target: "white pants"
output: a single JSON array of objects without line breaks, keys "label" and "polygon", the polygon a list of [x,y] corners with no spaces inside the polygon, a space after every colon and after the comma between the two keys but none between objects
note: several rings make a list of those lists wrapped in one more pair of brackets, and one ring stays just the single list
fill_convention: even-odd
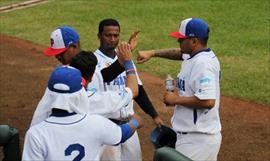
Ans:
[{"label": "white pants", "polygon": [[140,143],[139,140],[137,132],[135,132],[130,138],[123,143],[118,145],[119,146],[111,146],[105,145],[102,152],[100,161],[140,161],[142,160]]},{"label": "white pants", "polygon": [[222,138],[221,133],[215,134],[214,135],[199,133],[195,133],[181,134],[177,133],[176,150],[193,160],[196,161],[215,161],[217,160],[217,156],[220,148]]}]

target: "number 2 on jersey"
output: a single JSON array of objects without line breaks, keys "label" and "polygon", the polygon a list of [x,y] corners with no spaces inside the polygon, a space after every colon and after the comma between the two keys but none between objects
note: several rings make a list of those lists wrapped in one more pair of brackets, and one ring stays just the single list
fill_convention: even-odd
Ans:
[{"label": "number 2 on jersey", "polygon": [[85,155],[85,150],[83,146],[79,144],[72,144],[68,146],[65,150],[65,156],[67,156],[72,155],[70,154],[74,151],[79,151],[79,154],[72,160],[75,161],[81,161],[82,159]]}]

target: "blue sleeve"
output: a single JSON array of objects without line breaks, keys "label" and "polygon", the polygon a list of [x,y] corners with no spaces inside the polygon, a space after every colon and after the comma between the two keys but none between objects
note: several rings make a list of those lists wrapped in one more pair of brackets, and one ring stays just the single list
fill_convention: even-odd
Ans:
[{"label": "blue sleeve", "polygon": [[127,122],[126,124],[120,125],[122,134],[122,137],[120,143],[124,143],[126,140],[132,136],[132,130],[130,126],[129,126]]}]

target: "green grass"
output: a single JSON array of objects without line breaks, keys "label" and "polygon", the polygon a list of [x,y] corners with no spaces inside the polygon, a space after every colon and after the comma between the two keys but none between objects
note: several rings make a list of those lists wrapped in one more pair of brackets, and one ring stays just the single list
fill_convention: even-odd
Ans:
[{"label": "green grass", "polygon": [[[193,0],[167,0],[169,1],[155,0],[151,1],[145,0],[125,0],[119,1],[115,0],[105,1],[106,0],[92,1],[52,0],[47,4],[0,14],[0,32],[6,34],[33,41],[40,44],[49,45],[49,37],[51,32],[58,26],[67,24],[77,29],[81,36],[81,42],[84,49],[95,50],[99,44],[97,37],[97,27],[100,20],[110,17],[118,19],[121,25],[121,40],[127,40],[131,32],[137,29],[141,30],[137,50],[174,47],[178,47],[176,40],[170,38],[168,35],[171,31],[176,31],[178,27],[180,20],[189,17],[198,17],[202,18],[208,22],[210,26],[210,36],[209,45],[215,52],[219,58],[222,68],[222,82],[221,86],[223,95],[232,96],[236,98],[253,101],[262,104],[270,105],[270,89],[269,80],[270,76],[269,67],[269,38],[270,32],[269,25],[269,1],[265,0],[258,0],[254,1],[242,0],[237,1],[233,0],[224,1],[206,0],[201,1]],[[164,78],[168,72],[174,75],[178,74],[180,62],[155,58],[155,59],[142,65],[137,65],[140,71],[147,71]]]},{"label": "green grass", "polygon": [[7,6],[5,5],[10,5],[16,3],[18,3],[26,1],[27,0],[0,0],[0,7]]}]

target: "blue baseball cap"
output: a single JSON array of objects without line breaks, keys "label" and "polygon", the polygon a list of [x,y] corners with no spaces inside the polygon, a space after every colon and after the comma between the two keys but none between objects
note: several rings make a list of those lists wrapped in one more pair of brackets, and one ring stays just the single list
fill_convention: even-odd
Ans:
[{"label": "blue baseball cap", "polygon": [[182,21],[181,22],[179,27],[179,31],[170,33],[170,36],[174,38],[183,39],[191,37],[204,38],[208,38],[209,34],[209,29],[208,24],[201,19],[197,18],[189,18]]},{"label": "blue baseball cap", "polygon": [[56,68],[55,68],[50,77],[48,82],[48,86],[49,90],[59,93],[73,93],[79,91],[81,88],[82,90],[82,77],[80,72],[78,69],[68,66],[61,66]]},{"label": "blue baseball cap", "polygon": [[44,52],[44,55],[49,56],[54,56],[59,54],[67,50],[69,47],[71,45],[78,42],[80,39],[79,35],[76,30],[68,26],[63,26],[56,29],[56,30],[51,33],[51,40],[50,38],[51,43],[51,47],[46,49]]}]

